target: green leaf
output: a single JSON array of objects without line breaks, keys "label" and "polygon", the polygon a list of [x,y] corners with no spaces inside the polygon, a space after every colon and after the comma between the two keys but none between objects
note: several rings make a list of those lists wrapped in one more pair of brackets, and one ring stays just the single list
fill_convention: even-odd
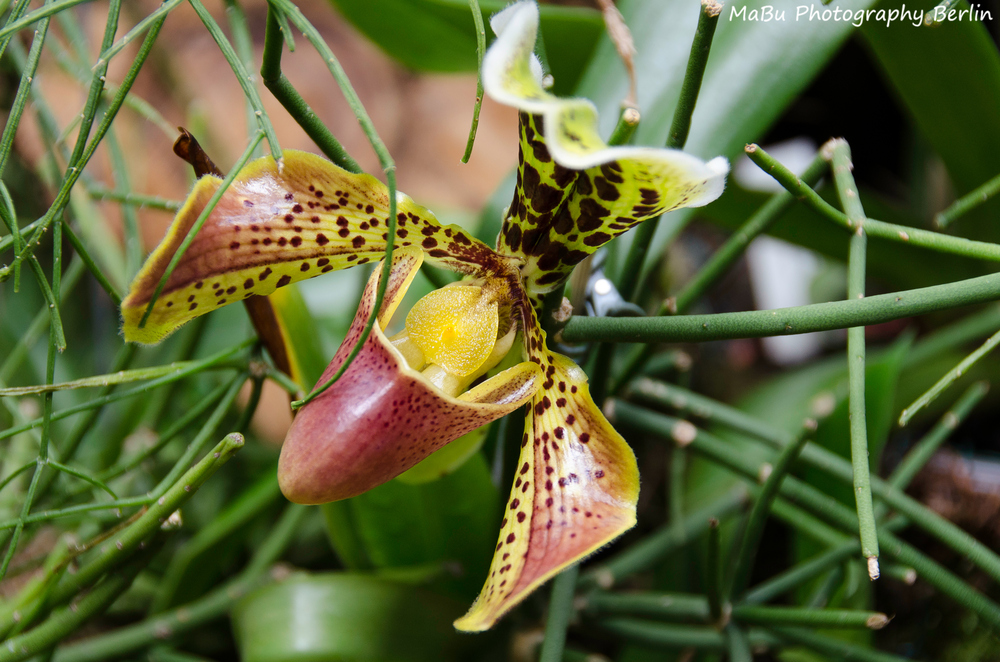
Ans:
[{"label": "green leaf", "polygon": [[[887,27],[884,22],[866,22],[861,30],[867,45],[918,128],[944,162],[959,195],[966,193],[1000,172],[1000,126],[994,121],[968,121],[974,118],[995,118],[1000,116],[1000,55],[985,26],[978,21],[952,20],[930,27],[915,27],[909,22],[896,22]],[[957,234],[993,240],[1000,238],[994,220],[1000,204],[994,201],[954,228]],[[938,3],[934,0],[918,0],[907,8],[929,11]],[[896,8],[899,3],[883,0],[878,7]],[[955,10],[968,9],[969,5],[962,1]]]},{"label": "green leaf", "polygon": [[238,604],[233,613],[233,623],[243,662],[367,662],[377,660],[391,662],[417,662],[455,659],[459,640],[450,622],[462,613],[464,605],[415,587],[369,576],[345,573],[301,574],[251,593]]},{"label": "green leaf", "polygon": [[[405,66],[420,71],[449,72],[475,72],[477,65],[475,27],[467,0],[367,0],[361,3],[354,0],[331,0],[344,17],[389,55]],[[539,9],[549,65],[555,80],[555,91],[565,94],[574,88],[604,26],[599,12],[586,8],[543,5]],[[508,4],[505,0],[480,0],[480,7],[486,23],[490,16]],[[491,41],[494,36],[487,26],[487,41]]]}]

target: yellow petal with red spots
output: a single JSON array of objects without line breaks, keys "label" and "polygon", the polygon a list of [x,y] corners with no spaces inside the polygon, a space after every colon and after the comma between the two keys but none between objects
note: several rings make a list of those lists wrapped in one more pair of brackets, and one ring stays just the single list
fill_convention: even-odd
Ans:
[{"label": "yellow petal with red spots", "polygon": [[728,163],[722,156],[707,162],[678,150],[632,146],[609,147],[598,132],[597,109],[586,98],[561,99],[543,90],[533,53],[538,27],[538,9],[534,2],[519,2],[494,17],[492,25],[499,36],[483,59],[483,87],[493,99],[521,110],[521,153],[516,190],[497,244],[501,253],[524,257],[528,263],[522,271],[529,293],[549,291],[566,279],[574,266],[602,245],[642,221],[681,207],[703,206],[716,199],[724,189]]},{"label": "yellow petal with red spots", "polygon": [[636,523],[635,510],[640,487],[635,455],[621,436],[615,431],[591,399],[583,371],[567,358],[544,350],[541,364],[546,381],[533,400],[531,415],[527,418],[517,472],[487,582],[469,612],[454,624],[459,630],[478,631],[487,629],[546,580],[610,542]]},{"label": "yellow petal with red spots", "polygon": [[[200,178],[163,240],[139,272],[122,306],[126,341],[156,343],[192,318],[253,295],[266,295],[287,284],[332,271],[379,259],[387,243],[389,200],[387,187],[370,175],[350,173],[318,156],[287,149],[280,168],[270,155],[247,164],[221,198],[170,277],[144,328],[138,326],[152,295],[181,243],[222,182],[214,175]],[[478,273],[498,260],[493,251],[457,226],[441,226],[433,214],[403,194],[398,194],[396,247],[416,247],[424,251],[428,260],[463,273]]]}]

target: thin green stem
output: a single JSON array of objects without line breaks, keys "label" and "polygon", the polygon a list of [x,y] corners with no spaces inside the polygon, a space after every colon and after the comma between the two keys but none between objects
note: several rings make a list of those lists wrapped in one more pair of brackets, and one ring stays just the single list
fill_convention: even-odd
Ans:
[{"label": "thin green stem", "polygon": [[83,264],[94,277],[97,282],[107,294],[116,308],[120,308],[122,299],[120,294],[101,269],[70,225],[64,224],[63,229],[70,242]]},{"label": "thin green stem", "polygon": [[749,639],[744,631],[734,623],[729,623],[724,629],[724,634],[726,638],[729,657],[729,662],[752,662],[753,658],[753,654],[750,644]]},{"label": "thin green stem", "polygon": [[764,532],[764,526],[772,509],[774,500],[777,496],[782,482],[816,428],[816,422],[810,420],[805,423],[793,442],[787,445],[782,449],[772,467],[757,497],[751,510],[738,552],[729,594],[732,599],[740,599],[748,586],[759,546]]},{"label": "thin green stem", "polygon": [[[119,400],[142,394],[154,388],[175,382],[186,377],[203,371],[226,361],[240,351],[253,344],[254,340],[250,339],[234,347],[192,364],[190,368],[153,380],[146,384],[137,388],[107,395],[53,413],[52,420],[60,420],[74,414],[107,404]],[[0,440],[42,425],[42,419],[35,419],[27,423],[0,432]]]},{"label": "thin green stem", "polygon": [[846,300],[771,310],[671,317],[638,318],[572,317],[561,332],[560,340],[573,343],[598,341],[609,342],[698,342],[727,339],[785,335],[872,325],[922,314],[1000,299],[1000,273],[952,283],[867,297],[860,300]]},{"label": "thin green stem", "polygon": [[[1000,261],[1000,245],[992,243],[974,241],[912,227],[883,222],[867,217],[864,221],[865,232],[870,236],[908,244],[941,252],[965,256],[969,258],[993,261]],[[745,149],[749,158],[770,175],[797,198],[805,203],[824,218],[848,230],[854,231],[854,225],[848,217],[821,198],[813,189],[806,185],[796,176],[757,145],[750,145]]]},{"label": "thin green stem", "polygon": [[792,567],[752,588],[744,594],[740,604],[748,605],[765,603],[793,590],[797,589],[810,580],[833,567],[841,564],[855,554],[860,553],[860,542],[855,539],[841,544],[817,555]]},{"label": "thin green stem", "polygon": [[897,656],[847,642],[846,640],[816,634],[812,629],[774,627],[773,631],[783,638],[833,659],[840,660],[849,660],[859,662],[906,662],[907,658]]},{"label": "thin green stem", "polygon": [[[848,331],[847,354],[849,386],[849,423],[854,494],[859,522],[862,554],[867,560],[869,577],[872,581],[879,577],[877,528],[870,484],[870,458],[867,434],[866,401],[866,348],[864,327],[850,327]],[[849,247],[847,286],[849,300],[864,299],[867,256],[867,236],[865,232],[865,216],[856,184],[851,174],[852,166],[850,149],[846,141],[839,139],[830,141],[822,150],[828,155],[841,204],[853,229]]]},{"label": "thin green stem", "polygon": [[263,55],[260,73],[262,81],[267,88],[325,155],[338,165],[353,173],[363,172],[360,165],[352,158],[305,101],[281,71],[281,60],[283,44],[282,36],[289,40],[290,34],[287,25],[283,26],[285,16],[273,3],[269,3]]},{"label": "thin green stem", "polygon": [[719,558],[720,554],[719,523],[717,519],[713,518],[709,521],[708,534],[708,544],[706,556],[706,578],[705,583],[710,619],[713,624],[722,623],[723,614],[722,599],[722,592],[720,586],[720,577],[721,571]]},{"label": "thin green stem", "polygon": [[[754,461],[733,452],[732,445],[693,427],[687,422],[651,412],[622,401],[615,401],[615,419],[618,423],[662,438],[691,440],[688,447],[695,451],[753,481],[759,476],[760,468]],[[1000,607],[951,573],[888,531],[883,529],[878,531],[880,545],[884,553],[903,564],[911,566],[929,583],[976,613],[995,630],[1000,631]],[[800,504],[818,516],[831,522],[844,531],[858,530],[858,519],[856,513],[831,497],[789,475],[781,485],[782,495]],[[949,531],[941,539],[963,553],[992,574],[995,555],[962,531]],[[913,513],[926,519],[927,510],[916,503],[916,508],[904,513],[909,519]],[[849,463],[838,456],[839,460],[850,468]],[[878,494],[877,483],[873,482],[873,487]]]},{"label": "thin green stem", "polygon": [[[178,481],[180,476],[199,453],[207,442],[217,434],[216,430],[221,424],[224,417],[229,411],[237,397],[246,377],[244,372],[231,381],[228,390],[188,447],[168,473],[151,492],[151,496],[158,499],[162,496]],[[232,433],[238,436],[242,436],[237,433]]]},{"label": "thin green stem", "polygon": [[262,132],[257,132],[241,156],[213,194],[171,259],[149,301],[138,326],[143,328],[157,301],[173,272],[194,240],[196,236],[223,196],[244,166],[251,158],[256,147],[266,135]]},{"label": "thin green stem", "polygon": [[309,509],[303,506],[290,504],[267,538],[259,547],[245,570],[240,576],[201,598],[157,617],[61,648],[57,652],[53,662],[99,662],[143,649],[225,616],[236,602],[250,592],[276,580],[279,576],[265,571],[281,556]]},{"label": "thin green stem", "polygon": [[[728,650],[725,636],[714,627],[655,623],[626,618],[610,618],[597,621],[599,628],[615,635],[631,644],[639,644],[655,648],[664,648],[671,651],[687,648],[721,652]],[[773,638],[759,631],[749,631],[748,638],[751,646],[766,646],[774,642]]]},{"label": "thin green stem", "polygon": [[[149,496],[118,499],[111,501],[85,504],[59,509],[40,511],[28,516],[24,520],[25,525],[37,523],[81,514],[94,511],[146,506],[153,501]],[[4,521],[0,521],[0,530],[14,529],[20,521],[19,519],[11,519]]]},{"label": "thin green stem", "polygon": [[395,170],[396,166],[338,60],[319,33],[290,0],[271,0],[272,4],[282,11],[305,36],[322,57],[378,157],[386,177],[389,202],[389,210],[386,247],[382,264],[380,278],[370,316],[354,347],[336,374],[301,400],[292,403],[293,408],[300,408],[319,395],[336,382],[351,364],[370,334],[378,316],[389,280],[395,244],[397,221],[397,187]]},{"label": "thin green stem", "polygon": [[70,7],[86,2],[88,0],[53,0],[42,7],[25,15],[17,20],[9,22],[0,30],[0,39],[6,38],[14,33],[31,25],[54,15]]},{"label": "thin green stem", "polygon": [[148,14],[120,39],[110,47],[101,52],[93,68],[105,67],[110,60],[139,36],[145,32],[159,31],[159,27],[167,14],[181,4],[182,0],[165,0],[158,8]]},{"label": "thin green stem", "polygon": [[857,628],[880,629],[886,625],[889,619],[884,613],[869,611],[846,609],[815,609],[798,607],[751,605],[738,605],[733,608],[732,618],[736,621],[749,624],[766,625],[798,626],[814,628]]},{"label": "thin green stem", "polygon": [[586,596],[585,610],[590,615],[621,615],[642,616],[667,620],[675,620],[709,622],[711,615],[708,599],[702,595],[679,593],[639,592],[625,592],[619,593],[600,590],[595,590]]},{"label": "thin green stem", "polygon": [[[703,0],[697,28],[693,39],[680,94],[666,142],[666,148],[683,149],[687,139],[692,116],[696,105],[722,5],[712,0]],[[633,242],[629,251],[618,287],[620,293],[628,302],[635,299],[644,262],[659,221],[659,217],[645,221],[635,230]]]},{"label": "thin green stem", "polygon": [[16,267],[20,262],[30,256],[39,245],[41,237],[49,228],[51,224],[63,211],[70,198],[70,192],[109,128],[150,52],[162,26],[162,18],[152,24],[136,56],[115,96],[104,113],[101,121],[91,141],[81,154],[78,160],[70,163],[58,192],[42,219],[40,219],[31,237],[15,258],[13,264],[0,270],[0,282],[6,279],[11,269]]},{"label": "thin green stem", "polygon": [[39,626],[25,633],[9,638],[0,649],[0,662],[20,662],[52,649],[61,641],[77,630],[90,619],[106,611],[117,598],[131,585],[135,578],[150,562],[158,548],[143,554],[118,572],[108,577],[99,585],[73,604],[54,612]]},{"label": "thin green stem", "polygon": [[74,380],[69,382],[21,387],[0,388],[0,397],[9,396],[19,396],[82,388],[101,387],[151,379],[187,370],[201,361],[180,361],[160,366],[127,370],[121,370],[113,373]]},{"label": "thin green stem", "polygon": [[639,110],[631,105],[622,109],[615,127],[609,137],[607,142],[609,146],[625,145],[631,140],[640,122],[641,118]]},{"label": "thin green stem", "polygon": [[61,353],[66,347],[66,340],[61,318],[60,310],[52,289],[49,285],[42,268],[39,262],[35,256],[31,256],[29,264],[36,277],[38,284],[48,308],[50,319],[50,330],[54,335],[57,348]]},{"label": "thin green stem", "polygon": [[548,616],[545,627],[545,634],[539,657],[539,662],[561,662],[565,645],[567,627],[574,610],[573,602],[579,571],[579,566],[575,563],[558,574],[553,583]]},{"label": "thin green stem", "polygon": [[478,0],[469,0],[469,4],[475,26],[477,46],[477,88],[472,121],[464,154],[461,160],[463,164],[469,162],[474,144],[478,126],[484,91],[482,80],[482,64],[486,46],[485,39],[486,35]]},{"label": "thin green stem", "polygon": [[175,212],[179,210],[182,204],[180,201],[153,196],[138,194],[132,192],[110,189],[95,185],[87,186],[87,193],[94,200],[108,200],[135,207]]},{"label": "thin green stem", "polygon": [[980,381],[969,387],[952,407],[940,419],[937,423],[904,457],[886,480],[887,484],[898,490],[904,490],[915,476],[940,446],[961,423],[971,411],[985,396],[990,388],[988,382]]},{"label": "thin green stem", "polygon": [[[282,159],[282,152],[274,129],[267,114],[254,84],[254,77],[249,73],[233,47],[218,24],[199,0],[187,0],[190,4],[216,43],[237,79],[249,104],[253,107],[256,123],[267,139],[271,153],[275,161],[280,163]],[[254,140],[253,149],[257,146],[260,140]]]},{"label": "thin green stem", "polygon": [[90,585],[100,577],[122,563],[134,553],[143,541],[160,528],[164,521],[185,502],[244,445],[243,435],[232,433],[221,441],[195,465],[189,469],[163,492],[135,522],[118,532],[102,546],[100,555],[77,572],[64,578],[50,596],[49,605],[62,604]]},{"label": "thin green stem", "polygon": [[921,410],[936,399],[940,394],[967,372],[969,368],[994,349],[1000,341],[1000,331],[994,334],[982,345],[963,359],[953,368],[943,376],[930,388],[902,411],[898,421],[900,426],[904,426]]},{"label": "thin green stem", "polygon": [[747,491],[742,485],[734,488],[718,499],[692,512],[681,523],[671,522],[607,560],[589,569],[580,578],[581,588],[598,586],[607,589],[626,577],[649,568],[673,551],[685,545],[704,533],[708,529],[710,518],[722,520],[738,511],[746,503]]},{"label": "thin green stem", "polygon": [[[121,210],[124,234],[125,269],[126,281],[130,283],[142,266],[144,254],[137,213],[132,205],[122,205]],[[131,187],[129,179],[127,163],[114,130],[107,134],[106,144],[112,167],[115,186],[118,190],[128,191]]]},{"label": "thin green stem", "polygon": [[1000,175],[997,175],[969,193],[955,201],[944,210],[936,215],[934,221],[936,227],[943,229],[959,218],[986,202],[1000,191]]}]

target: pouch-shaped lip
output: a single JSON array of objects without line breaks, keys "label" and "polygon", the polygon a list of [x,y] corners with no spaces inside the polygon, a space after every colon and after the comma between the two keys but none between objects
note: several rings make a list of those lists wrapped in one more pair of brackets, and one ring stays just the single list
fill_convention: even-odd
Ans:
[{"label": "pouch-shaped lip", "polygon": [[[542,373],[537,365],[528,361],[511,367],[456,398],[445,394],[410,366],[381,331],[398,305],[422,261],[422,253],[412,248],[395,251],[389,282],[377,322],[358,355],[337,382],[299,411],[286,437],[278,467],[279,484],[286,497],[298,503],[319,504],[355,496],[397,476],[449,442],[512,411],[529,401],[542,383]],[[341,367],[362,332],[373,307],[381,270],[376,268],[368,283],[348,335],[319,381],[324,383]]]}]

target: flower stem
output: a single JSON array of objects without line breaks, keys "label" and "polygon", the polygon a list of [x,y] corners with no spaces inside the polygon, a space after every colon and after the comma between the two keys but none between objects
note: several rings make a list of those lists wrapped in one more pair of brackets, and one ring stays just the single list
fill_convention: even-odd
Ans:
[{"label": "flower stem", "polygon": [[711,517],[708,528],[708,544],[706,558],[706,569],[705,590],[708,603],[710,620],[714,624],[722,624],[723,616],[722,599],[720,585],[720,553],[719,520]]},{"label": "flower stem", "polygon": [[727,339],[785,335],[872,325],[922,314],[1000,299],[1000,274],[992,274],[951,283],[852,300],[837,301],[782,309],[674,317],[622,318],[572,317],[561,332],[561,341],[576,343],[593,341],[616,342],[698,342]]}]

